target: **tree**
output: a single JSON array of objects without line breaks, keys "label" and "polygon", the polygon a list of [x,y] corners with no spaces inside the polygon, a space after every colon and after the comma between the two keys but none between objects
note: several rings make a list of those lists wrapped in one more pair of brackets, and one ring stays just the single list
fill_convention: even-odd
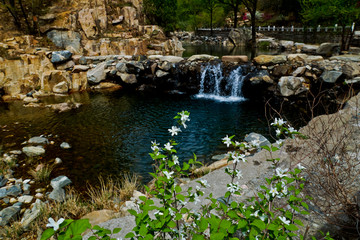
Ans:
[{"label": "tree", "polygon": [[210,16],[210,22],[211,36],[213,36],[213,20],[215,9],[219,7],[218,1],[216,0],[203,0],[204,2],[205,9],[206,9]]},{"label": "tree", "polygon": [[243,2],[249,12],[251,16],[252,35],[252,39],[251,44],[254,49],[256,45],[256,13],[258,0],[243,0]]},{"label": "tree", "polygon": [[177,23],[180,28],[180,29],[193,30],[197,29],[201,25],[199,17],[199,14],[203,11],[204,7],[203,0],[178,0],[177,15],[177,19],[178,19]]},{"label": "tree", "polygon": [[175,0],[144,0],[143,4],[144,8],[144,12],[151,24],[155,24],[160,26],[164,28],[165,33],[168,33],[175,30],[176,28],[176,21],[177,1]]},{"label": "tree", "polygon": [[302,8],[301,14],[303,18],[304,23],[314,26],[318,24],[328,25],[332,25],[337,24],[342,27],[341,46],[341,50],[348,50],[355,30],[355,27],[351,29],[344,28],[348,25],[351,25],[357,21],[358,21],[360,14],[360,9],[359,2],[354,0],[299,0],[301,4]]},{"label": "tree", "polygon": [[36,0],[0,0],[0,7],[4,9],[11,15],[15,25],[19,30],[24,30],[23,27],[25,24],[27,33],[33,34],[37,32],[38,28],[37,20],[38,16],[43,14],[46,8],[52,1]]},{"label": "tree", "polygon": [[241,5],[242,1],[243,0],[217,0],[224,5],[225,5],[229,7],[233,10],[234,14],[234,26],[232,27],[237,28],[238,16],[239,6]]}]

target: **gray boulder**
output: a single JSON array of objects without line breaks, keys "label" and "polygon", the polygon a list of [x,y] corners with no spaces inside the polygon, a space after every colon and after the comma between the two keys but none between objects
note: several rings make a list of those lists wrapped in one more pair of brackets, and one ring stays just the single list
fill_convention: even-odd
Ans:
[{"label": "gray boulder", "polygon": [[6,208],[0,211],[0,226],[4,227],[5,226],[9,223],[9,221],[15,218],[19,213],[21,209],[22,208],[18,205],[14,205]]},{"label": "gray boulder", "polygon": [[80,45],[81,39],[81,35],[77,32],[72,31],[68,31],[52,30],[47,33],[47,37],[58,47],[69,50],[72,50],[77,53],[80,53],[81,49],[81,43]]},{"label": "gray boulder", "polygon": [[122,73],[126,73],[127,69],[126,64],[123,62],[118,62],[116,65],[116,69],[117,71]]},{"label": "gray boulder", "polygon": [[66,50],[62,51],[56,51],[52,52],[51,62],[54,63],[61,63],[67,61],[71,58],[72,54],[70,51]]},{"label": "gray boulder", "polygon": [[68,177],[64,176],[60,176],[58,177],[57,177],[51,180],[51,185],[54,189],[58,188],[62,188],[72,183],[72,182]]},{"label": "gray boulder", "polygon": [[64,201],[66,196],[65,194],[65,190],[61,188],[56,188],[49,194],[49,198],[53,200],[58,202],[62,202]]},{"label": "gray boulder", "polygon": [[7,189],[5,188],[1,188],[0,191],[0,199],[3,198],[5,198],[7,195]]},{"label": "gray boulder", "polygon": [[[8,181],[8,179],[1,175],[0,176],[0,188],[4,186],[5,186]],[[0,195],[1,197],[1,193]]]},{"label": "gray boulder", "polygon": [[39,156],[45,153],[45,149],[44,148],[39,146],[35,147],[34,146],[31,146],[27,147],[23,147],[22,150],[28,157],[32,157]]},{"label": "gray boulder", "polygon": [[345,75],[347,79],[350,79],[360,75],[360,67],[358,63],[352,62],[346,62],[342,67],[342,71]]},{"label": "gray boulder", "polygon": [[316,50],[316,54],[318,54],[326,57],[330,57],[335,54],[339,54],[340,52],[340,45],[337,43],[322,43]]},{"label": "gray boulder", "polygon": [[160,78],[165,76],[169,75],[169,73],[161,70],[157,70],[156,73],[156,77]]},{"label": "gray boulder", "polygon": [[21,225],[22,223],[23,228],[27,229],[32,222],[40,215],[42,208],[46,205],[41,200],[37,199],[33,206],[31,210],[29,209],[26,210],[21,220]]},{"label": "gray boulder", "polygon": [[16,184],[17,185],[14,185],[7,189],[6,195],[9,196],[17,197],[18,196],[22,193],[22,189],[21,189],[20,185]]},{"label": "gray boulder", "polygon": [[118,74],[123,82],[127,84],[135,84],[137,83],[137,79],[135,74],[121,73],[119,74]]},{"label": "gray boulder", "polygon": [[338,71],[324,71],[320,77],[324,82],[329,83],[334,83],[336,82],[342,77],[343,73]]},{"label": "gray boulder", "polygon": [[101,63],[96,66],[96,67],[92,69],[87,72],[87,78],[89,82],[89,83],[93,84],[97,84],[106,79],[106,74],[105,69],[107,65],[107,63],[105,62],[101,62]]},{"label": "gray boulder", "polygon": [[35,136],[37,137],[33,137],[28,140],[28,143],[31,144],[44,145],[49,144],[49,142],[47,138],[43,137]]}]

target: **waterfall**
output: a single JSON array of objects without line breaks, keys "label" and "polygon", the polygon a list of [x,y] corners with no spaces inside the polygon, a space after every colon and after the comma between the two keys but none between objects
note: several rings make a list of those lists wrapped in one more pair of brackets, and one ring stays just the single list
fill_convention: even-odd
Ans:
[{"label": "waterfall", "polygon": [[232,70],[228,77],[223,77],[222,67],[221,63],[216,65],[208,65],[203,68],[201,74],[200,84],[200,88],[199,93],[194,97],[198,98],[213,99],[213,100],[222,101],[235,102],[244,101],[245,99],[242,94],[242,88],[244,77],[241,66],[233,70]]}]

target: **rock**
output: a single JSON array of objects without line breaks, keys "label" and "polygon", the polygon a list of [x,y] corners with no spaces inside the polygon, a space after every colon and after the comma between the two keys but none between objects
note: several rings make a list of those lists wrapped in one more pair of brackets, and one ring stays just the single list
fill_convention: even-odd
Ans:
[{"label": "rock", "polygon": [[360,55],[344,54],[345,55],[335,56],[331,57],[330,60],[338,60],[347,61],[360,62]]},{"label": "rock", "polygon": [[176,56],[160,56],[158,59],[161,61],[165,61],[171,63],[176,63],[180,62],[184,60],[184,58]]},{"label": "rock", "polygon": [[294,42],[292,41],[281,40],[280,42],[280,46],[285,49],[287,50],[291,50],[294,46]]},{"label": "rock", "polygon": [[135,74],[121,73],[119,74],[118,74],[123,82],[127,84],[136,84],[137,82],[136,76]]},{"label": "rock", "polygon": [[10,198],[10,201],[9,199],[10,204],[14,204],[18,202],[19,201],[15,198]]},{"label": "rock", "polygon": [[248,62],[248,57],[245,55],[237,55],[239,56],[233,55],[230,55],[226,56],[222,56],[221,60],[224,62],[240,63],[244,63]]},{"label": "rock", "polygon": [[70,31],[54,30],[52,30],[47,33],[47,36],[57,47],[71,51],[75,53],[79,54],[82,52],[81,45],[81,36],[78,32]]},{"label": "rock", "polygon": [[308,63],[323,61],[324,61],[324,58],[321,56],[309,56],[307,57],[305,62]]},{"label": "rock", "polygon": [[194,55],[188,58],[189,63],[190,62],[197,61],[211,61],[215,59],[219,59],[217,58],[219,57],[205,54],[201,54],[199,55]]},{"label": "rock", "polygon": [[103,209],[103,210],[94,211],[87,214],[82,217],[81,219],[89,219],[90,224],[94,226],[107,221],[116,217],[119,217],[120,214],[112,210]]},{"label": "rock", "polygon": [[293,68],[292,65],[289,65],[285,64],[283,65],[279,65],[274,67],[272,75],[273,73],[273,75],[278,77],[285,76],[286,76],[290,74]]},{"label": "rock", "polygon": [[25,97],[23,100],[24,103],[35,103],[39,102],[39,99],[31,97]]},{"label": "rock", "polygon": [[350,79],[355,78],[355,77],[360,75],[360,67],[358,63],[352,62],[347,62],[340,68],[342,68],[342,72],[345,74],[346,78]]},{"label": "rock", "polygon": [[18,198],[19,203],[20,202],[25,203],[27,204],[32,202],[33,198],[33,196],[28,195],[24,195]]},{"label": "rock", "polygon": [[255,56],[254,60],[256,64],[261,65],[272,65],[279,64],[283,63],[287,61],[287,57],[284,55],[260,55],[256,57]]},{"label": "rock", "polygon": [[116,64],[116,69],[117,71],[122,73],[126,73],[127,70],[126,63],[122,62],[120,62]]},{"label": "rock", "polygon": [[343,75],[343,73],[338,71],[326,71],[328,70],[324,71],[320,77],[324,82],[329,83],[336,83]]},{"label": "rock", "polygon": [[45,196],[41,193],[37,193],[36,192],[35,197],[39,199],[44,197]]},{"label": "rock", "polygon": [[23,147],[22,149],[22,152],[26,154],[28,157],[32,157],[39,156],[45,153],[45,149],[41,147],[38,147],[31,146],[27,147]]},{"label": "rock", "polygon": [[264,39],[259,39],[257,40],[257,44],[260,49],[275,49],[279,48],[280,45],[278,41],[277,41],[273,38],[266,38]]},{"label": "rock", "polygon": [[101,89],[114,90],[118,90],[122,88],[122,86],[118,84],[109,82],[101,82],[100,84],[94,87],[94,89]]},{"label": "rock", "polygon": [[55,188],[49,195],[48,197],[53,200],[54,200],[58,202],[62,202],[64,201],[66,196],[65,194],[65,190],[61,188]]},{"label": "rock", "polygon": [[21,209],[20,206],[10,206],[0,211],[0,226],[4,227],[5,226],[9,223],[9,221],[13,219],[17,216]]},{"label": "rock", "polygon": [[135,73],[139,73],[139,72],[144,70],[145,69],[142,63],[133,61],[129,61],[131,62],[126,63],[126,67],[127,67],[129,72]]},{"label": "rock", "polygon": [[337,43],[322,43],[316,50],[316,54],[318,54],[326,57],[330,57],[335,54],[337,54],[337,56],[340,52],[340,45]]},{"label": "rock", "polygon": [[165,76],[169,75],[169,72],[166,72],[161,70],[157,70],[156,73],[156,77],[160,78]]},{"label": "rock", "polygon": [[61,143],[60,147],[63,149],[70,149],[71,147],[69,143],[66,142],[62,142],[64,143]]},{"label": "rock", "polygon": [[16,184],[17,185],[14,185],[7,189],[6,195],[9,196],[17,197],[18,196],[22,193],[22,189],[21,189],[20,185]]},{"label": "rock", "polygon": [[89,69],[89,66],[83,65],[74,65],[73,68],[72,72],[75,73],[86,71]]},{"label": "rock", "polygon": [[61,159],[57,157],[56,159],[55,157],[55,164],[61,164],[62,162],[62,160]]},{"label": "rock", "polygon": [[260,150],[262,146],[267,146],[271,145],[270,141],[262,135],[257,133],[252,132],[252,133],[246,135],[244,139],[247,142],[251,144],[251,143],[255,141],[257,143],[254,145],[258,145],[257,149],[258,147]]},{"label": "rock", "polygon": [[294,62],[305,62],[308,56],[307,54],[289,54],[287,57],[289,61]]},{"label": "rock", "polygon": [[84,8],[78,12],[78,20],[83,31],[88,39],[92,39],[99,35],[101,32],[101,30],[105,31],[107,27],[107,20],[106,11],[105,7],[101,6],[99,6],[95,8]]},{"label": "rock", "polygon": [[165,61],[166,62],[164,62],[158,66],[161,70],[168,72],[171,68],[173,65],[172,64]]},{"label": "rock", "polygon": [[232,29],[228,36],[231,42],[232,43],[236,46],[243,46],[247,44],[251,39],[251,31],[250,29],[238,28],[236,29]]},{"label": "rock", "polygon": [[123,16],[124,20],[128,27],[133,28],[137,28],[139,25],[139,21],[140,20],[136,19],[136,9],[132,7],[128,6],[127,7],[123,7],[121,10],[121,13],[124,17]]},{"label": "rock", "polygon": [[7,189],[5,188],[1,188],[0,191],[0,199],[6,197],[7,195]]},{"label": "rock", "polygon": [[57,84],[53,87],[53,91],[54,93],[63,94],[68,93],[69,90],[68,85],[66,81],[63,81]]},{"label": "rock", "polygon": [[56,67],[58,70],[68,70],[72,69],[75,65],[74,61],[70,61],[72,60],[66,62],[62,64],[61,64]]},{"label": "rock", "polygon": [[42,210],[45,206],[45,202],[44,204],[41,200],[37,199],[32,208],[30,209],[32,210],[26,210],[21,220],[21,224],[23,227],[23,228],[27,229],[32,222],[39,216]]},{"label": "rock", "polygon": [[106,79],[106,75],[105,70],[106,66],[106,62],[101,62],[103,63],[98,64],[95,68],[88,71],[87,73],[87,77],[88,81],[92,84],[96,84]]},{"label": "rock", "polygon": [[70,179],[68,177],[64,176],[61,176],[57,177],[53,179],[52,179],[50,184],[54,189],[58,188],[62,188],[72,183]]},{"label": "rock", "polygon": [[36,136],[37,137],[33,137],[28,140],[28,143],[31,144],[37,144],[44,145],[49,144],[49,143],[48,139],[44,137],[40,137]]},{"label": "rock", "polygon": [[[8,179],[1,175],[0,176],[0,188],[4,186],[5,186],[8,181]],[[0,192],[0,197],[1,199],[1,195],[2,195]],[[1,188],[0,190],[1,192]]]},{"label": "rock", "polygon": [[121,207],[121,212],[125,215],[129,215],[128,210],[131,210],[129,209],[137,211],[139,210],[137,204],[132,201],[126,201]]},{"label": "rock", "polygon": [[120,16],[119,17],[119,18],[112,21],[112,25],[117,25],[121,23],[124,19],[124,16],[122,15]]},{"label": "rock", "polygon": [[22,151],[20,150],[14,150],[10,151],[10,154],[17,155],[21,155],[22,153]]},{"label": "rock", "polygon": [[146,197],[146,195],[136,190],[134,190],[133,193],[133,198],[138,199],[143,196]]},{"label": "rock", "polygon": [[319,46],[315,45],[304,44],[301,49],[301,52],[309,54],[315,54],[317,49],[318,49]]},{"label": "rock", "polygon": [[54,63],[59,63],[67,61],[71,58],[72,54],[70,51],[64,50],[66,51],[58,51],[52,52],[51,62]]},{"label": "rock", "polygon": [[305,79],[301,77],[285,76],[283,77],[281,77],[278,83],[281,95],[286,97],[294,95],[297,95],[302,92],[308,90],[304,87],[303,87],[302,83],[305,82]]},{"label": "rock", "polygon": [[301,76],[305,73],[306,67],[302,66],[304,67],[298,67],[292,74],[292,76],[296,77]]}]

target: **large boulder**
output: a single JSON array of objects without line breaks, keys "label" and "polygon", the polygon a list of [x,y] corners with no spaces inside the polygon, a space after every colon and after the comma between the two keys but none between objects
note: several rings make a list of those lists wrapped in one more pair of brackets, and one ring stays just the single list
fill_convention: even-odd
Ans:
[{"label": "large boulder", "polygon": [[335,54],[338,55],[340,52],[340,45],[337,43],[322,43],[316,50],[316,54],[322,55],[322,56],[326,57],[330,57]]},{"label": "large boulder", "polygon": [[59,63],[67,61],[71,58],[72,54],[70,51],[66,50],[62,51],[56,51],[52,52],[51,61],[53,63]]},{"label": "large boulder", "polygon": [[63,81],[57,84],[53,87],[53,91],[54,93],[63,94],[68,93],[69,89],[68,84],[66,81]]},{"label": "large boulder", "polygon": [[52,30],[47,33],[47,36],[57,47],[71,51],[71,52],[80,54],[82,52],[80,43],[81,39],[81,35],[78,32],[70,31]]},{"label": "large boulder", "polygon": [[197,61],[211,61],[219,58],[216,56],[209,55],[205,54],[201,54],[199,55],[194,55],[188,58],[189,63],[190,62]]},{"label": "large boulder", "polygon": [[343,75],[343,73],[339,71],[327,71],[327,70],[323,72],[320,78],[325,82],[328,83],[335,83],[340,80]]},{"label": "large boulder", "polygon": [[62,188],[72,183],[72,182],[68,177],[64,176],[61,176],[57,177],[53,179],[52,179],[50,184],[54,189],[57,188]]},{"label": "large boulder", "polygon": [[123,82],[127,84],[135,84],[137,83],[137,79],[135,74],[122,73],[118,73],[118,74]]},{"label": "large boulder", "polygon": [[87,72],[87,78],[90,84],[96,84],[106,79],[106,74],[105,69],[107,65],[107,63],[105,62],[101,62],[101,63],[96,66],[96,67],[92,69]]},{"label": "large boulder", "polygon": [[239,63],[244,63],[248,62],[248,56],[244,55],[229,55],[227,56],[222,56],[221,60],[224,62]]},{"label": "large boulder", "polygon": [[356,77],[360,75],[360,65],[358,63],[354,62],[347,62],[343,65],[342,66],[342,71],[345,75],[347,79],[350,79]]},{"label": "large boulder", "polygon": [[81,26],[81,27],[85,34],[88,39],[92,39],[98,36],[99,34],[107,29],[107,17],[106,10],[104,6],[99,6],[101,7],[93,8],[84,8],[78,12],[78,20]]},{"label": "large boulder", "polygon": [[251,31],[250,29],[238,28],[236,29],[232,29],[228,36],[231,42],[232,43],[236,46],[243,46],[249,43],[251,39]]},{"label": "large boulder", "polygon": [[285,97],[296,95],[297,95],[307,90],[303,85],[303,84],[305,81],[306,80],[302,77],[284,76],[282,77],[281,77],[278,83],[280,94]]}]

